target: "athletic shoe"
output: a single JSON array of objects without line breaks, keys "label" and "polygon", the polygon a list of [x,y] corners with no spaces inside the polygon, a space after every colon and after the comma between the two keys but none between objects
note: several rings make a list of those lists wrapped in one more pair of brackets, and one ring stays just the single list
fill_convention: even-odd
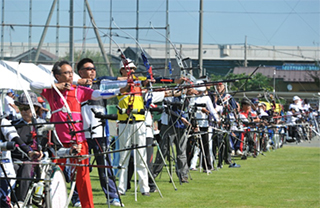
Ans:
[{"label": "athletic shoe", "polygon": [[188,179],[189,178],[185,177],[181,179],[181,182],[184,183],[189,183]]},{"label": "athletic shoe", "polygon": [[[18,204],[16,204],[12,207],[15,208],[22,207],[24,203],[23,201],[18,201]],[[19,207],[18,205],[19,203]]]},{"label": "athletic shoe", "polygon": [[[115,198],[110,201],[110,205],[115,206],[121,207],[121,204],[119,199],[117,198]],[[122,202],[122,207],[124,207],[124,205]],[[108,205],[108,200],[107,203]]]},{"label": "athletic shoe", "polygon": [[150,196],[150,193],[149,192],[145,192],[141,194],[144,196]]},{"label": "athletic shoe", "polygon": [[119,195],[121,196],[125,196],[125,193],[118,192]]},{"label": "athletic shoe", "polygon": [[77,207],[82,207],[80,201],[78,201],[72,206]]},{"label": "athletic shoe", "polygon": [[210,170],[206,171],[208,170],[203,170],[204,173],[208,173],[211,174],[211,171]]},{"label": "athletic shoe", "polygon": [[225,164],[229,165],[233,163],[232,162],[231,160],[225,160],[225,162],[224,160]]},{"label": "athletic shoe", "polygon": [[191,171],[197,171],[197,168],[190,168]]},{"label": "athletic shoe", "polygon": [[159,191],[155,188],[151,188],[150,191],[150,193],[154,193]]},{"label": "athletic shoe", "polygon": [[268,143],[267,142],[266,151],[268,151],[272,148],[269,148],[272,146]]},{"label": "athletic shoe", "polygon": [[238,155],[242,156],[243,154],[243,152],[238,149],[236,152],[236,155]]},{"label": "athletic shoe", "polygon": [[229,165],[229,168],[240,168],[241,166],[239,164],[233,163]]}]

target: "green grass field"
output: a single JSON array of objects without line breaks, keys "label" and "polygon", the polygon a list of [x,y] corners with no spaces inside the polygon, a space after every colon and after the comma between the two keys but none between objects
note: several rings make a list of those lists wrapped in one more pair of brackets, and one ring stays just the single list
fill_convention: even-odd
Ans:
[{"label": "green grass field", "polygon": [[[160,178],[155,179],[162,193],[163,198],[159,197],[159,193],[151,193],[151,197],[143,197],[139,191],[137,201],[135,201],[134,191],[131,189],[121,198],[126,207],[291,207],[320,207],[320,148],[314,147],[285,146],[275,151],[266,152],[264,156],[260,155],[256,158],[249,157],[246,161],[236,157],[235,162],[241,165],[241,168],[229,168],[225,165],[222,169],[213,172],[209,175],[195,171],[191,172],[192,181],[190,178],[189,183],[180,185],[177,177],[174,175],[177,191],[174,190],[173,186],[169,181],[169,176],[164,168]],[[99,179],[96,168],[91,174],[95,208],[106,207],[106,200],[99,183]],[[131,186],[134,187],[133,181]]]}]

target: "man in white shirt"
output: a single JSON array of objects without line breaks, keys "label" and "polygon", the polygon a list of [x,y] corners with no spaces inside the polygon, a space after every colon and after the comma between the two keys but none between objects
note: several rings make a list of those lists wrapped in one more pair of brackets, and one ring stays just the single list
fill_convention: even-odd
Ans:
[{"label": "man in white shirt", "polygon": [[300,109],[302,109],[301,101],[300,97],[296,96],[294,96],[293,99],[293,104],[292,102],[289,106],[289,110],[292,108],[296,108],[297,110],[296,114],[297,113],[298,113]]},{"label": "man in white shirt", "polygon": [[299,144],[301,141],[300,135],[298,133],[298,129],[296,124],[296,120],[298,120],[297,113],[300,110],[296,107],[292,106],[289,109],[288,113],[287,111],[287,121],[286,121],[289,128],[289,136],[296,139]]},{"label": "man in white shirt", "polygon": [[[209,96],[205,94],[206,88],[205,86],[202,87],[198,87],[194,89],[198,92],[197,97],[191,99],[189,105],[189,111],[193,116],[194,114],[194,118],[190,118],[197,120],[197,124],[200,128],[200,132],[204,133],[204,132],[208,132],[209,126],[208,116],[211,114],[215,120],[217,122],[221,121],[217,111],[214,107],[212,102]],[[205,170],[203,171],[209,173],[213,169],[210,156],[209,147],[209,142],[208,133],[205,133],[206,134],[201,134],[202,141],[201,145],[201,149],[205,152],[201,155],[203,156],[202,162],[203,160],[202,166]],[[203,81],[198,81],[197,84],[203,84]],[[199,107],[203,105],[206,107]]]},{"label": "man in white shirt", "polygon": [[13,100],[14,93],[12,89],[9,89],[6,96],[5,97],[5,108],[4,106],[5,115],[7,115],[7,119],[10,120],[15,120],[16,118],[16,114],[19,113],[19,109],[14,103],[14,98]]}]

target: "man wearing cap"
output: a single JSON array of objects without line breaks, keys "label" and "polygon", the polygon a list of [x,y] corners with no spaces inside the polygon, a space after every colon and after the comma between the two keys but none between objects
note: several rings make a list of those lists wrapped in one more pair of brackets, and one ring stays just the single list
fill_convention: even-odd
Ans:
[{"label": "man wearing cap", "polygon": [[263,117],[264,116],[269,116],[266,110],[266,104],[262,102],[261,102],[259,103],[258,104],[258,109],[257,110],[259,118]]},{"label": "man wearing cap", "polygon": [[298,107],[294,105],[290,105],[289,110],[286,115],[287,121],[286,119],[286,124],[287,124],[289,128],[288,132],[290,137],[299,143],[301,142],[301,138],[298,132],[298,128],[296,124],[296,122],[299,118],[298,119],[299,113],[299,109]]},{"label": "man wearing cap", "polygon": [[258,107],[259,101],[259,99],[257,98],[252,98],[251,101],[252,113],[259,115]]},{"label": "man wearing cap", "polygon": [[[226,88],[225,84],[220,82],[215,87],[215,91],[217,92],[210,96],[212,100],[214,107],[217,105],[218,106],[222,106],[222,117],[229,123],[224,123],[224,125],[230,127],[227,130],[235,131],[238,130],[237,125],[237,117],[239,109],[239,105],[238,104],[231,95],[226,92]],[[222,161],[224,160],[226,164],[228,164],[232,163],[231,160],[231,154],[235,154],[235,149],[234,145],[236,140],[239,136],[238,133],[232,133],[228,138],[224,137],[225,141],[225,145],[226,149],[221,148],[221,142],[220,144],[221,138],[221,134],[218,134],[218,135],[214,133],[213,138],[213,147],[212,147],[214,155],[215,155],[217,148],[219,151],[219,157],[222,156],[222,152],[224,152],[223,159],[219,159],[218,167],[222,167]]]},{"label": "man wearing cap", "polygon": [[[251,103],[249,99],[243,98],[241,101],[241,109],[239,113],[240,118],[244,126],[251,125],[251,126],[253,125],[256,126],[252,123],[258,123],[260,120],[257,114],[256,114],[252,112]],[[239,155],[242,155],[243,149],[243,144],[245,133],[242,133],[241,135],[241,139],[242,143],[238,142],[236,146],[239,148],[239,152],[238,150]],[[250,152],[253,147],[253,141],[249,141]],[[246,130],[245,130],[246,132],[248,131]],[[245,157],[244,159],[246,159]]]},{"label": "man wearing cap", "polygon": [[[197,92],[196,97],[191,99],[189,106],[189,112],[194,115],[194,119],[195,119],[197,124],[200,128],[202,142],[200,142],[201,147],[200,149],[205,151],[202,155],[203,159],[202,160],[202,164],[201,164],[204,169],[204,172],[209,172],[213,169],[210,156],[209,147],[209,141],[208,134],[209,124],[208,120],[209,118],[209,114],[212,114],[211,115],[216,122],[220,122],[220,118],[217,111],[214,107],[212,102],[209,96],[204,94],[206,90],[206,86],[200,86],[195,88]],[[203,81],[197,81],[197,84],[201,84],[200,85],[204,83]]]},{"label": "man wearing cap", "polygon": [[[34,150],[28,145],[24,142],[26,135],[21,135],[21,138],[13,126],[9,126],[11,123],[7,119],[3,118],[0,121],[1,125],[5,125],[8,127],[1,127],[0,138],[0,142],[14,142],[20,151],[18,152],[25,160],[34,159],[40,160],[42,157],[42,152],[36,151]],[[9,185],[7,180],[0,180],[0,207],[6,208],[8,207],[12,207],[10,203],[10,192]],[[2,151],[2,158],[6,158],[10,161],[3,164],[5,168],[7,177],[11,177],[13,178],[18,177],[14,169],[14,166],[12,160],[11,151]],[[23,189],[21,193],[17,193],[18,201],[23,202],[25,194],[23,193]],[[20,186],[25,187],[26,192],[28,188],[28,183],[22,183],[28,181],[16,181]],[[21,174],[29,176],[31,172],[27,170],[31,167],[26,167],[27,171],[21,172]],[[2,169],[0,169],[0,176],[3,177],[6,175],[2,171]],[[21,107],[22,112],[28,107],[22,106]],[[15,199],[13,196],[11,199]],[[27,102],[26,106],[29,104]],[[29,165],[24,165],[27,166]]]},{"label": "man wearing cap", "polygon": [[[123,114],[118,111],[119,129],[119,143],[120,149],[131,147],[133,145],[141,146],[146,145],[146,126],[144,121],[146,116],[143,114],[137,114],[133,113],[131,118],[128,114]],[[141,148],[136,150],[136,168],[139,179],[140,192],[141,192],[143,196],[150,196],[150,189],[148,183],[148,173],[146,165],[146,148]],[[126,109],[126,110],[130,107],[129,104],[132,104],[132,110],[136,110],[139,111],[144,109],[144,102],[141,90],[141,87],[134,85],[132,90],[137,94],[131,95],[123,95],[117,96],[119,102],[118,106],[122,109]],[[120,194],[124,195],[127,189],[127,179],[128,181],[127,173],[128,169],[129,157],[130,151],[124,151],[120,153],[119,164],[125,168],[119,171],[119,180],[118,189]],[[136,69],[135,64],[129,59],[127,59],[128,65],[125,67],[121,61],[120,64],[120,72],[123,78],[127,77],[130,69],[130,73],[134,73]],[[130,89],[127,87],[127,91]]]},{"label": "man wearing cap", "polygon": [[[85,87],[72,85],[73,79],[73,70],[70,64],[66,61],[59,61],[54,64],[52,71],[57,83],[52,84],[50,83],[43,83],[35,82],[31,83],[31,88],[36,91],[41,92],[41,94],[49,103],[52,111],[51,122],[63,122],[75,120],[79,120],[82,121],[81,110],[81,102],[85,102],[87,100],[94,100],[105,99],[113,97],[117,94],[125,91],[122,89],[116,89],[103,91],[95,90]],[[75,123],[56,124],[57,133],[60,140],[64,147],[69,147],[75,143],[82,146],[81,152],[78,154],[83,155],[88,154],[88,146],[83,129],[83,122]],[[92,191],[89,172],[89,168],[86,166],[77,167],[77,174],[76,181],[78,190],[80,190],[79,195],[81,206],[88,208],[94,207]],[[80,161],[74,161],[85,165],[89,164],[88,158]],[[77,133],[70,134],[71,130]],[[61,160],[61,162],[65,162],[65,160]],[[52,85],[56,87],[55,89]]]},{"label": "man wearing cap", "polygon": [[49,109],[46,108],[46,104],[44,99],[43,98],[39,96],[38,98],[37,96],[38,103],[42,104],[41,105],[41,107],[37,113],[39,117],[45,120],[50,120],[50,116],[51,114],[49,110]]},{"label": "man wearing cap", "polygon": [[14,103],[14,98],[13,100],[14,94],[14,93],[12,89],[9,89],[5,97],[4,110],[8,120],[15,120],[16,118],[16,114],[19,113],[19,109],[18,108]]},{"label": "man wearing cap", "polygon": [[[42,156],[42,152],[40,150],[36,140],[33,138],[32,134],[35,130],[33,126],[27,125],[22,124],[28,124],[32,123],[32,112],[25,93],[22,93],[19,97],[18,101],[15,101],[15,105],[19,107],[21,114],[22,118],[18,120],[13,121],[12,124],[16,126],[17,133],[26,146],[22,147],[27,149],[30,151],[35,151],[35,158],[30,158],[32,159],[36,159],[40,160]],[[17,198],[18,202],[23,202],[27,194],[31,181],[27,180],[17,180],[17,183],[15,187],[15,191]],[[18,178],[30,178],[34,176],[32,174],[33,170],[33,166],[29,164],[14,164],[15,171]],[[31,160],[26,154],[21,152],[21,151],[17,149],[12,152],[12,158],[14,162],[19,161],[26,161]],[[41,104],[38,103],[36,94],[30,91],[30,97],[36,112],[41,108]]]},{"label": "man wearing cap", "polygon": [[296,96],[295,96],[293,98],[293,104],[292,102],[289,106],[289,110],[293,108],[296,108],[294,109],[299,110],[295,113],[299,113],[300,108],[302,111],[302,103],[300,97]]}]

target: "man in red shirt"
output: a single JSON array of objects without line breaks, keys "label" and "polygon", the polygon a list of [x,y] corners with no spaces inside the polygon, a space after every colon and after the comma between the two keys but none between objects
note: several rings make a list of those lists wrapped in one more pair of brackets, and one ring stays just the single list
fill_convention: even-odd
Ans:
[{"label": "man in red shirt", "polygon": [[[110,98],[124,91],[123,89],[111,89],[103,91],[95,90],[85,87],[72,85],[73,77],[73,70],[70,64],[66,61],[55,62],[52,70],[57,82],[53,84],[49,83],[32,82],[31,87],[34,91],[40,92],[42,96],[46,98],[50,106],[52,112],[51,121],[54,122],[63,122],[73,120],[77,120],[82,121],[81,108],[81,103],[88,100],[97,100]],[[84,155],[88,154],[88,146],[83,129],[83,122],[72,124],[67,123],[61,124],[56,124],[55,127],[60,141],[66,149],[75,143],[81,146],[81,150],[79,155]],[[86,165],[89,165],[89,159],[88,158],[78,161],[73,161],[84,166],[77,167],[76,183],[82,208],[83,207],[90,208],[94,207],[93,200],[92,189],[90,180],[89,169]],[[78,133],[70,134],[71,130]],[[54,85],[58,90],[54,90],[52,85]],[[63,159],[59,161],[64,163],[65,159]],[[62,93],[60,96],[58,92]]]},{"label": "man in red shirt", "polygon": [[[245,132],[240,135],[241,140],[239,152],[243,154],[244,148],[244,136],[245,138],[245,135],[248,140],[249,146],[249,150],[250,152],[254,144],[253,138],[255,137],[255,133],[253,136],[252,133],[247,133],[250,131],[250,127],[255,127],[256,123],[260,122],[260,120],[256,114],[252,112],[251,104],[250,100],[244,98],[241,102],[241,109],[239,113],[239,115],[244,127],[246,127]],[[242,157],[242,159],[246,159],[246,157]],[[249,137],[252,136],[254,137]]]}]

